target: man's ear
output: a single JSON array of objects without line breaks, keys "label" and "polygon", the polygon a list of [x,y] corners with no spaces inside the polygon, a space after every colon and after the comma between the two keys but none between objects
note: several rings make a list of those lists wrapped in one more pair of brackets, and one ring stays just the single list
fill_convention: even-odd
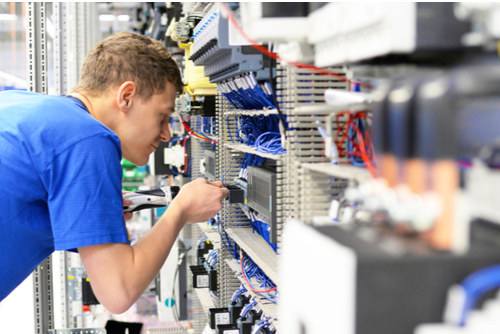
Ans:
[{"label": "man's ear", "polygon": [[131,81],[126,81],[120,85],[118,89],[116,99],[117,97],[117,104],[119,108],[122,112],[128,112],[132,105],[133,101],[137,95],[137,88],[135,83]]}]

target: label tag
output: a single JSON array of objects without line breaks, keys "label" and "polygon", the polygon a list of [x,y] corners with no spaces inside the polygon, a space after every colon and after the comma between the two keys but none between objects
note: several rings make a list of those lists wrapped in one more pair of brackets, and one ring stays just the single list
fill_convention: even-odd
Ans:
[{"label": "label tag", "polygon": [[197,278],[197,286],[198,288],[203,287],[208,287],[209,285],[209,276],[207,275],[198,275]]},{"label": "label tag", "polygon": [[230,314],[227,312],[223,312],[225,313],[219,313],[215,314],[215,324],[217,325],[230,324]]}]

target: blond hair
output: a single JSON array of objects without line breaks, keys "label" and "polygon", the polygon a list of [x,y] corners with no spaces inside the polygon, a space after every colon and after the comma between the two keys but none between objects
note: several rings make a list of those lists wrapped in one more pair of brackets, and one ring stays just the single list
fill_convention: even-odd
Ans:
[{"label": "blond hair", "polygon": [[72,91],[76,92],[83,91],[92,96],[100,96],[110,88],[115,87],[126,81],[132,81],[137,84],[138,95],[146,102],[151,96],[165,91],[167,81],[173,83],[179,95],[183,92],[184,86],[178,65],[161,42],[149,38],[145,36],[127,32],[119,32],[103,40],[95,45],[86,57],[82,66],[80,81]]}]

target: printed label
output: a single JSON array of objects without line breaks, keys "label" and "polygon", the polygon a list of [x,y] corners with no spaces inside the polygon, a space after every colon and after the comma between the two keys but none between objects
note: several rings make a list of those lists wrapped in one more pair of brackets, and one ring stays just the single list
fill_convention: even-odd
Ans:
[{"label": "printed label", "polygon": [[209,276],[207,275],[198,275],[197,278],[197,286],[198,288],[205,287],[209,287]]},{"label": "printed label", "polygon": [[216,326],[219,325],[230,324],[230,314],[229,312],[225,312],[223,313],[216,313],[215,316],[215,322]]},{"label": "printed label", "polygon": [[228,330],[224,331],[224,334],[240,334],[239,330],[231,330],[227,331]]}]

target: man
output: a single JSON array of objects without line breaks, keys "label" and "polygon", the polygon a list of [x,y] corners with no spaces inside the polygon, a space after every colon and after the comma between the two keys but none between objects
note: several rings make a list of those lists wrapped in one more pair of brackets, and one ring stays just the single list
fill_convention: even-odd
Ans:
[{"label": "man", "polygon": [[130,203],[121,199],[121,156],[137,165],[144,165],[161,141],[170,141],[168,119],[174,108],[176,93],[182,91],[183,85],[178,66],[161,43],[140,35],[122,32],[114,35],[97,44],[87,56],[82,67],[81,80],[69,96],[50,96],[18,91],[0,93],[0,232],[3,240],[0,244],[0,300],[2,300],[35,269],[37,265],[55,250],[78,250],[97,298],[112,313],[123,313],[137,300],[161,268],[181,228],[187,223],[204,221],[214,216],[221,208],[221,200],[228,196],[220,181],[212,183],[199,179],[184,186],[163,216],[147,235],[131,247],[128,240],[122,208]]}]

